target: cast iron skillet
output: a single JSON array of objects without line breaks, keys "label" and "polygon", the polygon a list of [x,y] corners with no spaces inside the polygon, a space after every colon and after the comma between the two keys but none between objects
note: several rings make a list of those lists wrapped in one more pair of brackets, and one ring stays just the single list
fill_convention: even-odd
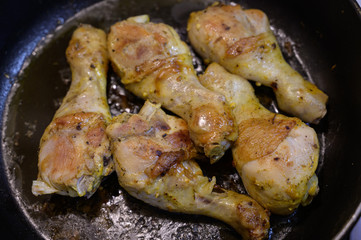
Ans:
[{"label": "cast iron skillet", "polygon": [[[43,131],[51,119],[69,85],[70,74],[64,53],[72,32],[79,23],[89,23],[106,30],[116,21],[134,15],[148,13],[153,21],[163,21],[175,27],[186,42],[185,22],[190,11],[204,8],[212,1],[150,1],[144,0],[100,2],[96,0],[76,1],[27,0],[12,0],[0,3],[0,17],[2,28],[0,43],[0,111],[2,118],[0,173],[0,235],[2,239],[39,239],[44,238],[65,239],[236,239],[240,236],[223,223],[206,217],[180,214],[171,214],[147,205],[131,197],[119,187],[115,174],[105,179],[97,193],[89,199],[54,196],[33,197],[31,193],[31,181],[36,178],[38,143]],[[361,142],[358,137],[361,133],[361,12],[355,1],[343,0],[300,1],[238,0],[245,8],[260,8],[266,12],[286,58],[304,77],[314,82],[329,95],[328,114],[319,125],[315,126],[322,146],[321,158],[318,173],[321,191],[310,206],[300,208],[294,215],[285,217],[272,216],[270,239],[344,239],[361,213],[361,163]],[[116,115],[123,111],[137,112],[143,102],[125,91],[117,78],[110,70],[108,92],[112,113]],[[219,184],[240,192],[244,192],[238,176],[231,167],[231,159],[229,155],[219,164],[211,167],[201,164],[207,175],[217,174]],[[271,92],[265,88],[256,88],[264,104],[275,110]],[[196,55],[193,61],[200,73],[204,67]]]}]

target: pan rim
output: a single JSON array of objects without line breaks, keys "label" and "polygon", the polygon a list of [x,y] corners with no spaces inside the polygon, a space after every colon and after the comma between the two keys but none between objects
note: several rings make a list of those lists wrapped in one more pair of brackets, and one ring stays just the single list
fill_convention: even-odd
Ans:
[{"label": "pan rim", "polygon": [[[16,43],[11,46],[7,45],[2,50],[4,53],[6,48],[7,53],[3,59],[4,59],[0,65],[0,72],[8,75],[1,74],[0,79],[0,90],[1,94],[0,99],[1,102],[0,107],[0,115],[3,127],[0,136],[2,140],[4,137],[4,128],[6,121],[7,108],[11,99],[11,90],[13,89],[13,85],[17,83],[17,77],[23,66],[24,61],[28,58],[44,36],[45,36],[56,28],[57,22],[52,23],[53,28],[47,28],[48,32],[44,32],[43,35],[39,36],[35,42],[35,44],[22,44],[25,42],[33,43],[34,39],[27,39],[20,43]],[[1,156],[0,171],[3,179],[4,175],[7,181],[4,181],[5,188],[11,191],[12,200],[20,211],[23,216],[27,217],[17,198],[13,196],[17,195],[9,182],[9,180],[7,171],[8,167],[4,159],[4,144],[0,150]],[[335,236],[335,239],[341,239],[349,233],[361,215],[361,202],[360,202],[354,213]],[[24,52],[20,61],[18,57],[15,62],[11,62],[13,49],[16,49],[19,48]],[[352,4],[360,20],[361,20],[361,10],[356,0],[349,0]],[[33,223],[26,218],[26,222],[31,225],[32,229],[38,234],[40,233],[34,227]],[[40,26],[35,25],[33,29],[40,28]],[[26,32],[20,36],[27,36]],[[54,9],[52,11],[56,12],[58,10]],[[15,68],[10,67],[15,65]],[[9,64],[2,64],[7,62]],[[1,184],[0,188],[2,188]]]}]

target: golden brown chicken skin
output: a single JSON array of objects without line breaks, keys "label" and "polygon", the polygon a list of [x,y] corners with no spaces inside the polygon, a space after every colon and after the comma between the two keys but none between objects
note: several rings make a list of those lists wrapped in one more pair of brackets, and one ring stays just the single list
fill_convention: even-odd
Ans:
[{"label": "golden brown chicken skin", "polygon": [[196,153],[194,146],[190,138],[186,122],[178,117],[167,115],[160,109],[160,105],[155,105],[147,101],[138,114],[124,113],[114,118],[112,124],[108,126],[107,133],[111,139],[111,143],[115,166],[120,185],[133,196],[149,204],[169,211],[210,216],[225,222],[232,226],[245,239],[262,239],[267,236],[269,225],[269,213],[250,197],[223,189],[215,185],[215,177],[210,180],[204,176],[198,164],[192,159]]},{"label": "golden brown chicken skin", "polygon": [[231,105],[239,130],[239,137],[232,148],[233,162],[242,179],[244,185],[248,193],[259,203],[273,213],[285,215],[293,212],[300,204],[307,205],[318,192],[318,180],[315,172],[318,164],[319,146],[316,132],[297,118],[291,118],[283,115],[270,112],[260,104],[250,83],[241,77],[230,73],[217,63],[211,63],[203,75],[199,77],[202,84],[213,91],[223,94]]},{"label": "golden brown chicken skin", "polygon": [[106,99],[106,77],[108,66],[108,55],[106,47],[106,34],[101,30],[94,28],[89,25],[82,25],[74,32],[66,52],[66,56],[72,70],[72,80],[71,85],[60,107],[56,112],[52,121],[46,129],[41,139],[39,152],[38,167],[39,172],[37,180],[33,181],[32,192],[36,195],[55,193],[63,195],[76,196],[91,196],[97,189],[103,177],[111,173],[113,169],[113,164],[110,160],[110,143],[105,131],[111,117]]},{"label": "golden brown chicken skin", "polygon": [[197,147],[203,150],[206,156],[210,157],[212,163],[218,160],[230,146],[231,142],[235,140],[237,136],[231,112],[222,95],[210,91],[202,86],[199,82],[192,64],[192,58],[188,47],[179,37],[175,30],[166,24],[149,22],[149,18],[145,15],[131,18],[117,23],[112,26],[108,38],[108,48],[113,67],[120,76],[123,84],[132,92],[139,97],[159,103],[166,108],[186,120],[189,126],[190,134]]},{"label": "golden brown chicken skin", "polygon": [[328,97],[312,83],[303,79],[301,75],[289,66],[283,57],[277,42],[271,30],[266,14],[259,10],[252,9],[248,10],[244,10],[238,5],[227,5],[220,4],[209,7],[202,11],[191,13],[187,28],[190,41],[195,50],[208,62],[216,62],[220,64],[232,73],[237,74],[247,79],[256,81],[270,87],[274,90],[277,100],[279,108],[307,122],[314,123],[318,123],[323,118],[326,113],[326,104]]}]

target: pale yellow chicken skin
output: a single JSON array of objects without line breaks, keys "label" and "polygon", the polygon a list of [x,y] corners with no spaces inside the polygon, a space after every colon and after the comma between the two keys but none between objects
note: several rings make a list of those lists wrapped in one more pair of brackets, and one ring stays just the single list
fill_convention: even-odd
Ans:
[{"label": "pale yellow chicken skin", "polygon": [[318,123],[323,118],[327,111],[326,109],[327,95],[320,90],[312,83],[303,79],[301,75],[296,71],[285,61],[275,38],[271,30],[266,14],[259,10],[252,9],[248,10],[244,10],[238,5],[227,5],[219,4],[209,7],[202,11],[191,13],[187,28],[190,41],[195,50],[207,61],[216,62],[220,64],[232,73],[237,74],[249,80],[253,80],[270,87],[274,90],[277,100],[279,108],[286,112],[298,117],[307,122],[314,123]]},{"label": "pale yellow chicken skin", "polygon": [[270,112],[260,104],[250,83],[241,77],[230,73],[217,63],[211,63],[203,75],[199,77],[202,84],[208,88],[224,95],[233,108],[233,112],[239,129],[239,136],[232,149],[234,164],[241,177],[247,192],[259,203],[273,213],[285,215],[293,212],[300,204],[307,205],[318,192],[318,180],[315,172],[318,164],[319,152],[319,145],[316,132],[297,118],[291,118],[283,115]]},{"label": "pale yellow chicken skin", "polygon": [[51,122],[46,129],[41,139],[38,162],[38,179],[33,181],[32,190],[34,195],[48,194],[55,193],[74,197],[79,196],[91,196],[97,189],[103,177],[110,174],[113,170],[113,163],[109,161],[111,156],[110,147],[110,142],[106,135],[105,130],[111,118],[106,98],[106,77],[108,66],[108,53],[106,47],[106,33],[89,25],[82,25],[74,32],[66,52],[66,56],[72,70],[72,80],[70,88]]},{"label": "pale yellow chicken skin", "polygon": [[222,95],[210,91],[202,86],[199,82],[192,64],[192,59],[190,51],[187,45],[181,41],[179,36],[172,27],[162,23],[150,23],[147,15],[142,15],[114,24],[111,28],[108,38],[108,48],[113,67],[120,76],[122,82],[126,88],[139,97],[159,103],[164,107],[186,120],[189,126],[191,137],[197,146],[210,158],[212,163],[218,160],[230,146],[237,136],[231,112]]},{"label": "pale yellow chicken skin", "polygon": [[186,122],[178,117],[167,115],[160,109],[160,105],[155,105],[147,101],[138,114],[124,113],[114,118],[112,124],[108,126],[107,133],[111,140],[112,151],[116,170],[120,185],[133,196],[149,204],[169,211],[204,215],[212,217],[228,223],[245,239],[262,239],[267,236],[269,225],[269,213],[255,201],[247,196],[223,189],[215,185],[215,177],[210,180],[204,176],[198,164],[192,159],[196,153],[194,146],[190,138]]}]

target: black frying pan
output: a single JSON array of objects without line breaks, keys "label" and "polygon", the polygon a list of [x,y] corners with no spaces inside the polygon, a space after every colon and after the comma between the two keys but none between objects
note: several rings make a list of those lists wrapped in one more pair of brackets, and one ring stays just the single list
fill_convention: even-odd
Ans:
[{"label": "black frying pan", "polygon": [[[64,239],[238,239],[239,235],[227,225],[208,217],[168,213],[145,204],[131,197],[119,187],[115,174],[106,179],[94,196],[89,199],[54,196],[34,197],[31,193],[31,183],[37,176],[37,152],[39,140],[45,128],[50,121],[69,85],[70,71],[65,59],[65,50],[72,32],[79,23],[89,23],[106,30],[116,21],[134,15],[148,13],[153,21],[163,21],[175,27],[183,39],[187,41],[185,25],[189,11],[202,9],[212,1],[176,1],[162,0],[104,1],[88,0],[84,1],[12,0],[0,2],[0,17],[2,28],[0,43],[0,111],[2,118],[0,173],[0,239],[39,239],[43,238]],[[266,12],[279,41],[286,59],[306,78],[314,82],[329,95],[328,114],[316,128],[322,147],[322,151],[318,173],[321,191],[310,206],[301,208],[290,217],[271,216],[270,239],[345,239],[361,213],[361,140],[361,95],[361,12],[355,1],[341,0],[306,0],[302,1],[260,0],[239,0],[242,6],[249,8],[259,8]],[[114,73],[110,70],[108,92],[112,113],[116,115],[125,110],[136,112],[143,102],[125,91]],[[207,175],[217,174],[219,185],[244,193],[239,177],[231,167],[231,158],[229,154],[219,164],[211,167],[201,164]],[[266,88],[257,88],[257,94],[272,110],[272,93]],[[195,62],[200,72],[204,67],[196,55]]]}]

